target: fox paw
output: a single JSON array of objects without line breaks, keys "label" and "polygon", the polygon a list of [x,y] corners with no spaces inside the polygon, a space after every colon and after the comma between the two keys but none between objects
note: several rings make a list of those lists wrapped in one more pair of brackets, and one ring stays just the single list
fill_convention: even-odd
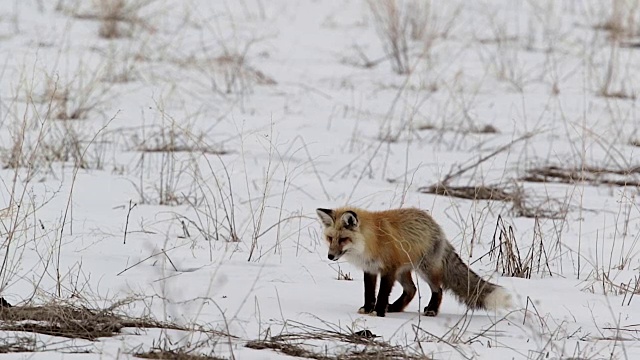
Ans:
[{"label": "fox paw", "polygon": [[360,307],[357,312],[360,314],[369,314],[373,311],[372,309],[368,309],[364,306],[362,307]]},{"label": "fox paw", "polygon": [[371,304],[369,305],[365,304],[365,305],[359,308],[358,311],[359,314],[367,314],[371,313],[374,309],[375,308],[374,305],[376,304]]},{"label": "fox paw", "polygon": [[429,317],[433,317],[437,316],[437,312],[433,310],[429,310],[425,309],[424,314],[424,315]]},{"label": "fox paw", "polygon": [[370,316],[385,317],[385,313],[383,312],[378,312],[374,310],[375,311],[370,312],[369,314]]}]

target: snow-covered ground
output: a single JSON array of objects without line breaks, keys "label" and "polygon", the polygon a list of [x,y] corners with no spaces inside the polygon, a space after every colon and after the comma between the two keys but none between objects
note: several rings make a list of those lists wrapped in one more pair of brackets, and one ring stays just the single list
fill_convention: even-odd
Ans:
[{"label": "snow-covered ground", "polygon": [[[14,358],[54,358],[125,359],[152,348],[179,349],[237,359],[287,358],[274,350],[246,348],[246,342],[283,334],[329,330],[347,334],[366,329],[409,353],[444,359],[640,358],[640,293],[640,209],[638,199],[640,128],[636,96],[640,88],[640,0],[570,0],[566,1],[276,0],[0,0],[0,281],[0,296],[15,306],[63,301],[102,310],[126,298],[132,301],[119,310],[133,316],[147,316],[186,327],[223,331],[227,336],[195,331],[124,328],[121,334],[92,341],[28,333],[2,332],[5,339],[36,339],[40,353],[14,353]],[[438,318],[418,316],[429,299],[428,285],[419,280],[420,293],[405,312],[378,318],[356,313],[363,301],[362,273],[347,262],[330,263],[315,210],[349,204],[373,210],[413,206],[428,210],[441,225],[463,259],[478,273],[507,288],[515,298],[512,312],[469,312],[446,293]],[[507,201],[487,201],[428,194],[420,190],[445,180],[447,186],[493,186],[508,192]],[[330,339],[305,340],[304,348],[330,357],[347,351],[349,346]],[[79,346],[86,353],[68,354]]]}]

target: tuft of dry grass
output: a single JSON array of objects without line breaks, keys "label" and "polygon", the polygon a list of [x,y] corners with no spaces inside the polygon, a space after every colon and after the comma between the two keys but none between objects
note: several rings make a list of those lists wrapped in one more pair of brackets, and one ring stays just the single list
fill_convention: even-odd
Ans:
[{"label": "tuft of dry grass", "polygon": [[156,132],[135,137],[134,142],[138,142],[135,146],[137,151],[149,153],[160,153],[164,152],[171,153],[183,152],[188,153],[198,153],[218,155],[224,155],[229,153],[219,145],[214,146],[207,143],[207,134],[202,132],[195,134],[190,130],[175,126],[171,126],[168,130],[162,127]]},{"label": "tuft of dry grass", "polygon": [[374,360],[383,359],[387,360],[402,359],[427,359],[429,358],[409,355],[397,350],[389,349],[369,349],[355,350],[336,356],[324,355],[323,353],[311,351],[306,349],[300,344],[289,343],[282,339],[265,341],[252,341],[246,344],[246,347],[258,350],[268,349],[277,351],[293,357],[322,360]]},{"label": "tuft of dry grass", "polygon": [[457,20],[461,8],[456,8],[448,13],[443,13],[441,4],[434,5],[434,2],[427,0],[366,0],[373,17],[374,24],[385,51],[385,57],[379,60],[371,61],[358,49],[364,67],[372,67],[384,60],[390,59],[393,71],[399,74],[408,74],[411,70],[411,63],[416,56],[420,57],[428,55],[437,39],[442,38],[447,38]]},{"label": "tuft of dry grass", "polygon": [[26,337],[20,337],[11,339],[7,338],[0,339],[0,354],[13,353],[23,353],[34,352],[36,349],[36,344],[34,339]]},{"label": "tuft of dry grass", "polygon": [[[489,258],[495,261],[495,269],[504,276],[516,277],[530,279],[533,273],[543,275],[546,273],[551,276],[552,274],[547,253],[542,236],[534,236],[530,247],[525,256],[523,256],[512,226],[506,225],[502,217],[498,216],[495,230],[493,236],[491,250],[489,253]],[[537,219],[535,226],[539,230],[540,225]]]},{"label": "tuft of dry grass", "polygon": [[636,295],[640,295],[640,278],[636,275],[628,280],[626,283],[615,279],[615,277],[610,276],[611,268],[601,267],[603,268],[594,268],[587,276],[586,284],[582,290],[594,293],[612,294],[621,297],[621,306],[629,306]]},{"label": "tuft of dry grass", "polygon": [[71,162],[76,166],[82,169],[95,169],[100,168],[104,162],[100,155],[94,156],[86,154],[87,145],[96,149],[101,148],[106,144],[89,144],[84,140],[88,135],[77,130],[77,127],[70,123],[65,122],[59,124],[47,123],[47,129],[36,138],[21,131],[14,132],[10,149],[0,149],[0,163],[2,168],[9,169],[36,167],[50,167],[52,163],[61,162]]},{"label": "tuft of dry grass", "polygon": [[[196,182],[199,178],[190,178],[188,173],[197,167],[196,162],[205,154],[210,154],[218,156],[228,153],[218,145],[210,145],[206,140],[207,134],[203,133],[194,134],[188,125],[179,127],[177,120],[170,119],[170,124],[161,126],[159,130],[147,133],[143,127],[141,134],[132,136],[133,148],[140,153],[138,167],[140,174],[140,182],[135,185],[140,195],[139,204],[177,205],[190,204],[196,206],[202,202],[204,198],[202,190]],[[149,184],[145,181],[146,168],[160,168],[159,177],[154,173]],[[152,192],[147,192],[150,184]]]},{"label": "tuft of dry grass", "polygon": [[338,269],[337,281],[338,280],[353,281],[353,278],[350,273],[346,272],[348,273],[343,272],[341,269]]},{"label": "tuft of dry grass", "polygon": [[126,10],[126,4],[125,0],[102,0],[98,2],[99,13],[103,16],[99,30],[99,34],[101,37],[109,39],[126,37],[130,36],[130,30],[125,31],[119,23],[125,18]]},{"label": "tuft of dry grass", "polygon": [[476,133],[483,134],[495,134],[499,133],[498,129],[494,126],[491,124],[484,124],[486,125],[479,127],[480,128],[476,129]]},{"label": "tuft of dry grass", "polygon": [[105,84],[100,81],[101,76],[101,71],[93,71],[87,75],[80,73],[66,83],[62,84],[57,77],[48,77],[45,90],[41,96],[43,101],[47,102],[49,105],[47,112],[47,116],[59,120],[76,120],[85,119],[92,112],[99,110],[100,107],[106,103],[112,94],[111,92],[112,84]]},{"label": "tuft of dry grass", "polygon": [[[368,330],[353,332],[343,332],[338,329],[334,330],[323,329],[295,322],[291,322],[292,327],[300,328],[300,332],[285,333],[269,337],[261,340],[250,341],[244,346],[257,350],[270,349],[290,356],[310,359],[325,360],[351,360],[396,359],[429,359],[424,355],[415,354],[408,349],[379,340]],[[332,344],[349,345],[349,349],[342,353],[334,355],[329,354],[326,347],[317,351],[312,349],[308,343],[313,341],[331,342]]]},{"label": "tuft of dry grass", "polygon": [[571,184],[584,183],[594,185],[635,186],[640,186],[640,166],[636,166],[622,169],[617,169],[591,166],[575,167],[562,167],[550,166],[537,167],[527,170],[526,175],[521,178],[522,181],[547,183],[547,182]]},{"label": "tuft of dry grass", "polygon": [[44,305],[28,306],[15,306],[8,308],[4,307],[0,308],[0,331],[16,331],[36,333],[55,336],[93,340],[103,337],[111,337],[119,334],[122,328],[130,327],[135,328],[157,328],[181,330],[189,330],[174,324],[165,323],[149,318],[140,318],[130,317],[116,312],[116,308],[124,304],[118,303],[106,309],[93,309],[62,303],[52,303]]},{"label": "tuft of dry grass", "polygon": [[634,100],[636,99],[636,95],[632,93],[628,93],[628,92],[624,90],[612,91],[607,89],[609,88],[602,88],[598,93],[599,96],[610,98],[614,98],[624,100]]},{"label": "tuft of dry grass", "polygon": [[476,200],[484,200],[509,201],[513,198],[512,194],[504,189],[497,186],[487,186],[483,185],[475,186],[451,186],[440,183],[438,184],[419,188],[418,191],[423,193],[441,195],[465,199]]},{"label": "tuft of dry grass", "polygon": [[408,9],[402,5],[400,1],[392,0],[385,0],[381,1],[375,0],[369,0],[368,3],[374,18],[378,32],[388,55],[391,58],[393,70],[399,74],[405,74],[409,72],[410,68],[409,43],[410,27],[410,22]]},{"label": "tuft of dry grass", "polygon": [[[492,261],[495,257],[496,271],[500,271],[503,276],[507,276],[525,278],[529,279],[531,275],[531,269],[526,262],[521,257],[516,238],[512,226],[506,226],[501,216],[499,216],[497,222],[492,242],[491,251],[489,255]],[[496,238],[498,242],[496,245]]]},{"label": "tuft of dry grass", "polygon": [[[241,54],[229,54],[229,53],[216,57],[214,60],[218,67],[225,70],[225,76],[229,78],[226,82],[227,94],[232,91],[234,82],[252,81],[257,84],[271,86],[277,84],[276,80],[266,75],[261,71],[248,64],[247,59],[247,53],[245,52]],[[239,77],[238,81],[233,77]]]},{"label": "tuft of dry grass", "polygon": [[15,335],[17,336],[6,335],[2,338],[0,338],[0,354],[23,353],[62,352],[66,354],[86,354],[91,353],[91,348],[88,346],[75,346],[67,342],[62,342],[55,344],[46,344],[37,341],[37,339],[31,336]]},{"label": "tuft of dry grass", "polygon": [[277,84],[276,80],[250,64],[249,57],[251,46],[254,42],[252,41],[243,49],[238,52],[236,50],[224,49],[222,54],[214,53],[206,53],[204,58],[200,56],[189,56],[184,59],[175,59],[174,62],[179,66],[183,68],[194,68],[196,71],[197,78],[195,81],[201,83],[203,87],[214,92],[216,94],[225,97],[232,95],[243,96],[252,93],[254,86],[272,86]]},{"label": "tuft of dry grass", "polygon": [[611,40],[616,41],[625,38],[633,37],[638,35],[640,27],[640,2],[636,0],[612,0],[607,4],[610,4],[610,13],[605,22],[594,25],[596,29],[600,29],[608,32]]},{"label": "tuft of dry grass", "polygon": [[198,354],[193,354],[188,351],[184,350],[171,350],[153,349],[147,352],[137,353],[133,355],[138,358],[149,359],[176,360],[224,360],[224,358],[219,357],[210,355]]},{"label": "tuft of dry grass", "polygon": [[547,196],[541,200],[532,199],[532,196],[526,194],[521,185],[518,185],[512,193],[510,201],[512,206],[511,210],[514,216],[519,217],[523,217],[535,219],[554,219],[556,220],[565,219],[569,209],[569,205],[566,201],[562,201],[558,199]]},{"label": "tuft of dry grass", "polygon": [[473,125],[475,124],[460,126],[452,126],[445,124],[442,126],[437,126],[431,123],[423,123],[415,127],[419,131],[436,130],[440,132],[452,132],[459,133],[463,135],[476,134],[482,135],[489,134],[499,134],[500,132],[496,127],[491,124],[479,125]]},{"label": "tuft of dry grass", "polygon": [[114,39],[131,37],[138,28],[154,30],[147,19],[141,15],[141,11],[157,0],[94,0],[92,9],[88,11],[79,11],[72,6],[64,6],[60,5],[56,8],[69,13],[76,18],[99,21],[100,25],[98,33],[100,37],[107,39]]},{"label": "tuft of dry grass", "polygon": [[452,186],[439,183],[440,184],[422,187],[417,190],[423,193],[438,195],[470,200],[500,201],[511,204],[511,211],[515,217],[554,219],[564,219],[568,211],[568,205],[559,200],[549,198],[541,201],[532,201],[520,184],[516,183],[512,186],[507,187],[503,185]]}]

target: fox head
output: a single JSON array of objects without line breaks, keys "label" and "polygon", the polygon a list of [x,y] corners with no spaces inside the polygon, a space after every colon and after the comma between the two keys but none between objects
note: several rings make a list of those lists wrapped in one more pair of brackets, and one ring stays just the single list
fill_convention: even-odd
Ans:
[{"label": "fox head", "polygon": [[324,226],[324,236],[329,248],[328,253],[328,259],[336,261],[342,256],[347,253],[361,253],[363,245],[362,236],[360,232],[358,215],[354,211],[348,210],[335,210],[318,208],[316,212]]}]

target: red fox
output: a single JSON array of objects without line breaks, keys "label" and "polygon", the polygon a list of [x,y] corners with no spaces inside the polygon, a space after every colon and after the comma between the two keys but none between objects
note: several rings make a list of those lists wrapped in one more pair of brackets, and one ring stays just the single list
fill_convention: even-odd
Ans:
[{"label": "red fox", "polygon": [[[335,209],[316,209],[317,214],[324,225],[324,236],[329,246],[328,259],[335,261],[344,256],[348,261],[364,270],[364,304],[358,312],[381,316],[385,316],[386,312],[402,312],[415,295],[416,289],[411,273],[413,269],[426,281],[432,292],[431,298],[424,310],[425,316],[437,316],[442,299],[443,288],[452,291],[458,299],[472,309],[494,309],[511,307],[511,295],[501,287],[484,280],[472,271],[461,259],[446,238],[442,229],[427,212],[417,209],[411,208],[372,212],[350,207]],[[403,293],[395,302],[389,304],[390,293],[396,280],[403,286]],[[377,300],[375,293],[378,273],[381,277]]]}]

